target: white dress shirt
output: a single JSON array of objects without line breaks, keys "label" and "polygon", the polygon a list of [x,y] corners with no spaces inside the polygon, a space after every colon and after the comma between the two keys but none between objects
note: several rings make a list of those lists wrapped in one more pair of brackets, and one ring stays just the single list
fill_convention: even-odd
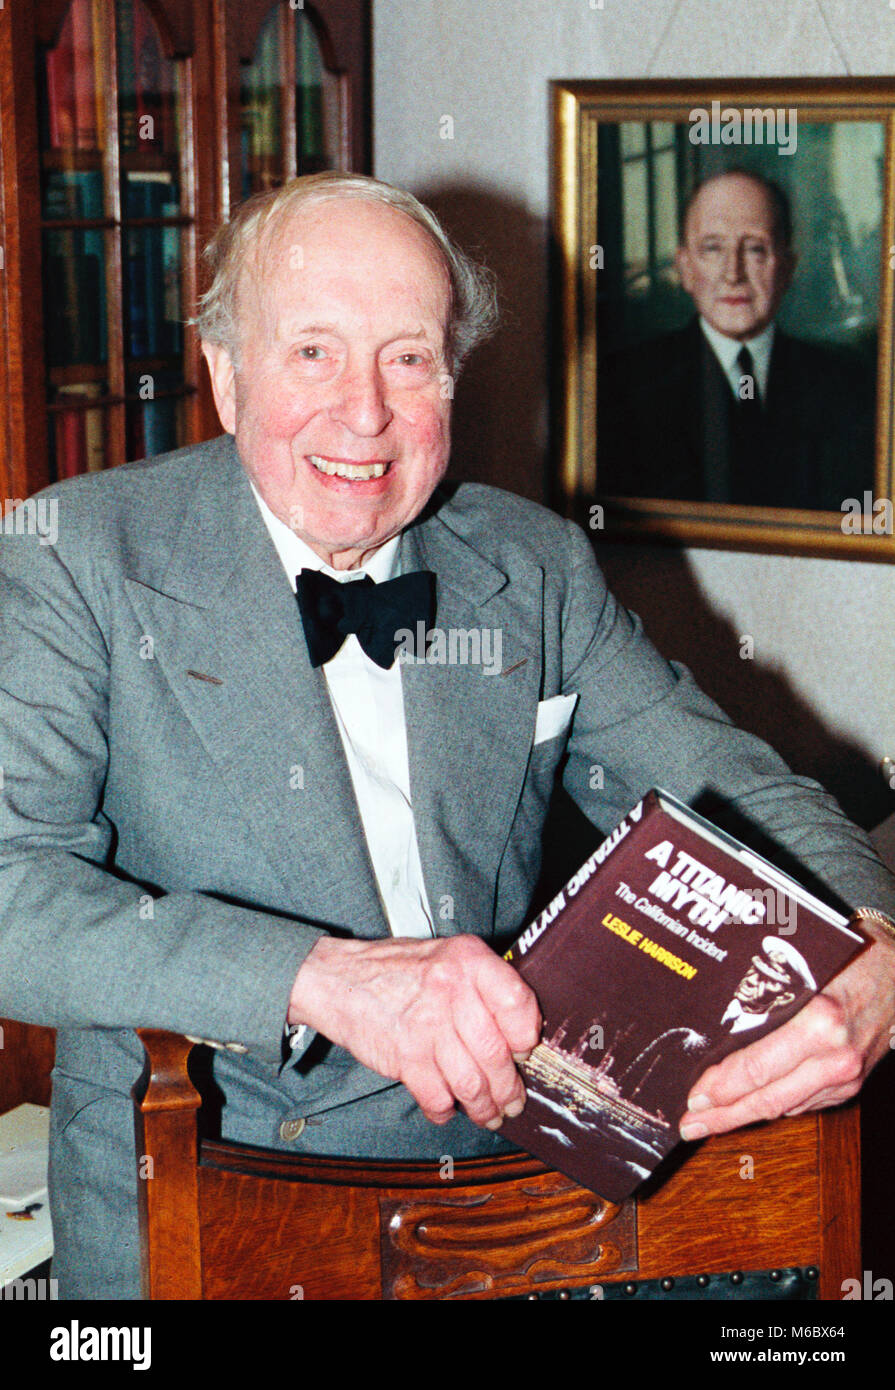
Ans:
[{"label": "white dress shirt", "polygon": [[770,362],[775,330],[773,322],[759,334],[745,342],[730,338],[720,333],[701,316],[700,325],[728,380],[735,396],[739,398],[739,389],[743,373],[737,358],[744,345],[752,355],[753,371],[758,397],[763,404],[766,400]]},{"label": "white dress shirt", "polygon": [[[348,766],[383,910],[392,936],[428,938],[435,935],[423,877],[410,795],[408,754],[400,663],[396,661],[387,672],[366,656],[355,634],[350,634],[337,654],[322,667]],[[273,513],[253,486],[252,490],[294,592],[297,574],[304,568],[318,570],[341,582],[354,582],[365,573],[376,582],[384,582],[394,575],[400,537],[395,537],[377,550],[362,568],[345,572],[333,570]]]}]

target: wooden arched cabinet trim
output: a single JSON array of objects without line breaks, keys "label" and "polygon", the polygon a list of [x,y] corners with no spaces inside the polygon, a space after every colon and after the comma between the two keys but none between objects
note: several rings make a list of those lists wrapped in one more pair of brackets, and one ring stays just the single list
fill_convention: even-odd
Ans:
[{"label": "wooden arched cabinet trim", "polygon": [[[227,154],[229,177],[226,188],[226,202],[220,210],[223,217],[242,200],[241,171],[241,124],[239,102],[243,71],[256,57],[262,29],[274,13],[279,12],[283,92],[283,124],[288,127],[295,117],[294,25],[307,20],[319,44],[323,67],[338,87],[341,112],[337,168],[369,172],[371,160],[370,123],[370,0],[305,0],[304,5],[294,7],[285,0],[248,0],[232,13],[227,0],[215,0],[216,8],[226,11],[226,88],[228,93]],[[281,180],[300,172],[293,151],[285,149]]]},{"label": "wooden arched cabinet trim", "polygon": [[[142,0],[157,24],[167,56],[172,59],[190,56],[194,50],[194,10],[192,6],[178,3],[174,0]],[[35,33],[37,44],[53,47],[58,41],[60,32],[73,0],[43,0],[35,7]],[[107,5],[113,0],[106,0]]]}]

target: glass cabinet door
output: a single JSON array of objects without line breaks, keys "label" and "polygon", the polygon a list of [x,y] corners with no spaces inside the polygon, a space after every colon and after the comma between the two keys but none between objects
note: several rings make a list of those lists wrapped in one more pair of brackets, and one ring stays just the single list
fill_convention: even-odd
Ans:
[{"label": "glass cabinet door", "polygon": [[266,4],[256,5],[244,19],[241,34],[243,49],[239,55],[239,173],[238,200],[277,186],[296,175],[350,167],[349,128],[350,87],[347,73],[339,71],[327,26],[315,7],[270,2]]},{"label": "glass cabinet door", "polygon": [[184,240],[192,236],[192,196],[183,138],[187,64],[167,57],[165,35],[145,0],[71,0],[54,41],[38,50],[43,279],[51,473],[58,479],[174,448],[186,441],[185,406],[189,393],[184,370]]}]

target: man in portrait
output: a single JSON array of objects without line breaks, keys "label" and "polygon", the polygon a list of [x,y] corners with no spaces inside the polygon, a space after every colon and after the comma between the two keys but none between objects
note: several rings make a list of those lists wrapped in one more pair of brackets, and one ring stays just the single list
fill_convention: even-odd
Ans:
[{"label": "man in portrait", "polygon": [[[60,1297],[139,1297],[138,1181],[130,1091],[144,1064],[136,1026],[180,1032],[209,1042],[223,1138],[292,1152],[427,1160],[498,1152],[502,1117],[518,1114],[526,1099],[517,1066],[539,1039],[538,1001],[501,954],[531,913],[551,795],[560,780],[600,837],[656,782],[689,803],[711,793],[753,821],[846,903],[895,915],[895,884],[866,839],[819,786],[792,774],[772,749],[732,725],[683,668],[665,661],[608,591],[585,533],[542,507],[488,486],[447,484],[454,378],[493,320],[492,286],[413,196],[358,175],[303,177],[243,205],[211,245],[212,282],[197,319],[224,434],[210,442],[57,485],[58,539],[10,533],[0,551],[0,1014],[58,1029],[51,1121],[51,1199]],[[705,1073],[682,1130],[688,1138],[847,1099],[887,1049],[895,1012],[895,950],[883,928],[868,927],[873,944],[780,1032]],[[444,660],[450,642],[395,660],[398,632],[500,632],[500,663]]]},{"label": "man in portrait", "polygon": [[696,312],[684,327],[603,358],[599,371],[598,448],[598,490],[605,494],[736,503],[755,506],[839,510],[845,497],[860,497],[874,482],[875,391],[872,373],[858,353],[790,336],[775,321],[797,268],[790,204],[779,185],[754,172],[732,170],[711,176],[696,186],[684,205],[675,267]]},{"label": "man in portrait", "polygon": [[766,936],[761,942],[761,950],[754,955],[721,1019],[722,1023],[732,1021],[730,1031],[734,1033],[758,1027],[765,1023],[773,1010],[793,1003],[800,992],[816,989],[816,983],[804,958],[792,944],[780,937]]}]

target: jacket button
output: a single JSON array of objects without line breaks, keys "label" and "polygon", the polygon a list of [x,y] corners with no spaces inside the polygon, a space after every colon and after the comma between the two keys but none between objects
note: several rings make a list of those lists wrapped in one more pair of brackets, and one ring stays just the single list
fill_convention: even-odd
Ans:
[{"label": "jacket button", "polygon": [[279,1132],[281,1139],[286,1142],[291,1142],[298,1138],[302,1133],[306,1124],[306,1118],[300,1117],[283,1121],[280,1125]]}]

